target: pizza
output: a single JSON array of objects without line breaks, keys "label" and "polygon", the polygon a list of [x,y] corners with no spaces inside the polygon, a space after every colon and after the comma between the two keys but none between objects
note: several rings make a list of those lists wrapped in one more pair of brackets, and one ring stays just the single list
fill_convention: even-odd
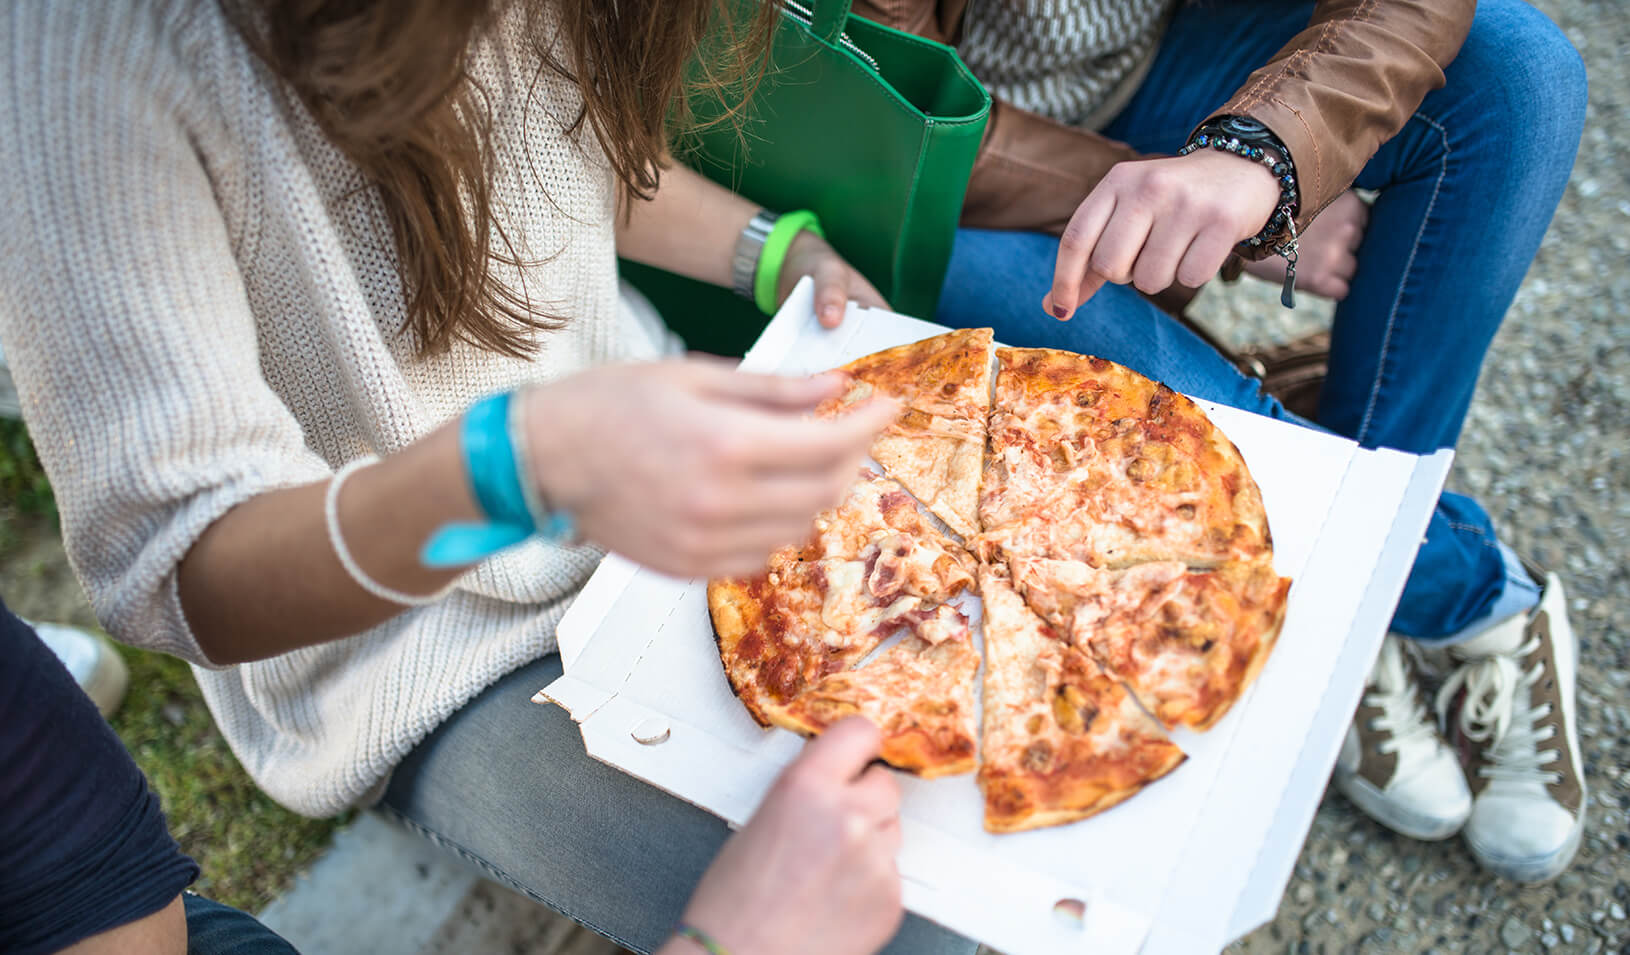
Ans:
[{"label": "pizza", "polygon": [[944,607],[951,615],[953,632],[936,644],[914,634],[898,642],[862,669],[830,673],[770,717],[775,726],[814,735],[846,716],[861,714],[881,729],[881,758],[887,763],[927,778],[969,772],[975,768],[976,709],[974,687],[980,663],[965,616]]},{"label": "pizza", "polygon": [[975,583],[973,559],[920,514],[916,504],[898,483],[864,469],[837,506],[817,516],[809,540],[774,553],[764,575],[716,580],[708,587],[708,602],[726,675],[751,715],[762,725],[779,724],[802,729],[808,719],[788,715],[788,706],[801,694],[831,674],[847,670],[896,632],[909,631],[931,646],[967,632],[967,621],[948,601]]},{"label": "pizza", "polygon": [[1055,555],[1101,567],[1167,560],[1202,566],[1271,553],[1271,538],[1259,492],[1238,451],[1191,400],[1116,363],[1054,350],[997,348],[996,406],[990,417],[988,461],[979,505],[985,546],[1031,556]]},{"label": "pizza", "polygon": [[990,328],[957,331],[867,355],[839,369],[850,382],[844,394],[821,405],[816,414],[830,416],[880,393],[901,400],[904,409],[896,422],[878,437],[870,450],[874,459],[954,531],[965,538],[978,532],[977,506],[991,396],[990,354],[994,338]]},{"label": "pizza", "polygon": [[1272,538],[1261,494],[1238,450],[1193,401],[1116,363],[1056,350],[998,348],[989,329],[959,331],[871,354],[841,368],[849,387],[816,410],[831,417],[879,393],[896,398],[903,413],[871,448],[882,473],[863,468],[839,505],[816,516],[808,538],[776,552],[759,575],[711,581],[707,593],[725,676],[751,716],[761,724],[814,735],[845,716],[860,714],[881,727],[885,762],[927,778],[974,771],[984,796],[986,829],[1008,833],[1080,820],[1108,809],[1176,769],[1187,757],[1165,733],[1179,727],[1205,731],[1223,717],[1257,677],[1277,641],[1291,582],[1274,571]]},{"label": "pizza", "polygon": [[1276,576],[1269,561],[1231,562],[1214,567],[1191,568],[1178,561],[1149,562],[1118,570],[1094,568],[1079,562],[1020,557],[1009,564],[1033,606],[1108,673],[1127,684],[1155,717],[1168,727],[1182,725],[1204,731],[1223,716],[1263,666],[1280,629],[1289,581]]},{"label": "pizza", "polygon": [[1120,685],[1025,603],[1000,567],[986,566],[981,573],[985,646],[983,758],[977,779],[985,795],[985,827],[992,832],[1009,832],[1065,823],[1088,817],[1122,801],[1178,766],[1186,757]]}]

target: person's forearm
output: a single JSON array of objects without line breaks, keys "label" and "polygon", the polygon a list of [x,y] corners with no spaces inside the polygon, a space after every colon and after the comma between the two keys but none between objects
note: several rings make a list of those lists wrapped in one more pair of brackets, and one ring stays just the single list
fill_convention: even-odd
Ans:
[{"label": "person's forearm", "polygon": [[726,288],[731,284],[731,261],[737,238],[760,207],[682,165],[675,164],[663,171],[658,191],[649,202],[636,200],[631,208],[619,211],[616,248],[622,257]]},{"label": "person's forearm", "polygon": [[[358,633],[403,611],[403,606],[370,595],[351,579],[338,559],[327,530],[324,507],[328,481],[261,494],[230,510],[207,529],[179,565],[179,588],[182,607],[200,647],[213,662],[225,664],[258,659]],[[431,570],[418,563],[420,548],[444,522],[484,520],[467,485],[456,420],[395,454],[353,474],[342,487],[337,510],[342,537],[355,562],[379,584],[407,594],[430,594],[450,582],[461,570]]]}]

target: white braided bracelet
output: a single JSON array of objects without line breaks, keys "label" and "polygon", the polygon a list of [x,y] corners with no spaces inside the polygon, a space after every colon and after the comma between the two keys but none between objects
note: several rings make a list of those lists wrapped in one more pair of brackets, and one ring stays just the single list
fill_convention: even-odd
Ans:
[{"label": "white braided bracelet", "polygon": [[377,457],[365,456],[348,462],[337,472],[326,489],[324,507],[327,532],[331,545],[340,563],[352,580],[367,593],[382,600],[404,606],[421,606],[439,602],[453,587],[453,582],[435,592],[425,595],[408,594],[385,586],[372,578],[357,563],[344,542],[338,517],[338,501],[341,488],[348,478],[357,471],[378,462]]}]

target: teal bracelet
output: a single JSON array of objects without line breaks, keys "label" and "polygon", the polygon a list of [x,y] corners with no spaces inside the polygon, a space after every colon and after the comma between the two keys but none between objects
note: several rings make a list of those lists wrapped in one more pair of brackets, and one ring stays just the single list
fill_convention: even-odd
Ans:
[{"label": "teal bracelet", "polygon": [[791,245],[800,231],[807,230],[824,239],[824,233],[815,212],[807,210],[797,210],[780,215],[765,241],[760,254],[754,278],[754,302],[765,315],[773,314],[777,308],[776,294],[782,268]]},{"label": "teal bracelet", "polygon": [[706,933],[686,923],[679,923],[674,930],[675,937],[687,938],[695,942],[712,955],[729,955],[728,950],[721,944]]},{"label": "teal bracelet", "polygon": [[541,528],[525,487],[525,456],[518,452],[511,423],[517,404],[508,392],[481,399],[465,413],[460,430],[460,442],[472,494],[489,522],[480,524],[456,522],[441,526],[426,543],[420,558],[424,566],[439,568],[467,565],[520,542],[537,533],[556,540],[571,537],[574,530],[569,516],[560,511],[544,513]]},{"label": "teal bracelet", "polygon": [[527,506],[509,427],[512,393],[507,392],[481,399],[466,412],[461,429],[461,444],[474,495],[483,512],[492,522],[523,527],[529,532],[535,528],[535,522]]}]

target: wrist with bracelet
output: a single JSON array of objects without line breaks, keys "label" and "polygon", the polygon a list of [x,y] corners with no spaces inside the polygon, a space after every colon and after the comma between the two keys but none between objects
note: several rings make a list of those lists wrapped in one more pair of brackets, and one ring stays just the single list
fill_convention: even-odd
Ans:
[{"label": "wrist with bracelet", "polygon": [[[531,472],[524,419],[526,402],[518,392],[505,392],[479,400],[465,413],[460,425],[460,447],[472,494],[486,519],[485,523],[454,522],[443,525],[427,540],[419,556],[422,566],[448,568],[468,565],[535,536],[562,542],[575,539],[575,525],[570,515],[545,500]],[[736,292],[754,301],[765,314],[774,313],[781,270],[796,235],[806,230],[824,238],[817,216],[808,209],[776,216],[761,209],[742,232],[732,262],[732,282]],[[420,605],[440,599],[446,591],[428,595],[410,595],[382,585],[366,574],[353,558],[341,535],[337,516],[339,492],[349,475],[375,461],[369,457],[343,468],[332,481],[326,495],[325,516],[331,541],[345,571],[365,590],[379,598],[403,605]]]},{"label": "wrist with bracelet", "polygon": [[752,301],[766,316],[775,312],[781,271],[790,248],[799,233],[806,230],[824,239],[824,233],[815,212],[807,210],[798,210],[777,215],[761,209],[750,221],[738,238],[732,260],[732,287],[737,294]]},{"label": "wrist with bracelet", "polygon": [[551,507],[541,494],[531,471],[526,439],[524,395],[516,392],[504,392],[480,400],[465,413],[460,426],[460,445],[472,494],[488,522],[479,524],[459,522],[443,525],[427,542],[419,558],[425,566],[441,568],[467,565],[536,535],[551,541],[570,541],[575,535],[575,525],[567,511]]},{"label": "wrist with bracelet", "polygon": [[673,930],[674,937],[690,940],[703,949],[710,955],[730,955],[729,951],[720,943],[709,934],[685,922],[680,922]]},{"label": "wrist with bracelet", "polygon": [[1287,270],[1280,301],[1287,308],[1294,308],[1294,288],[1298,240],[1294,221],[1300,207],[1299,189],[1294,162],[1287,148],[1265,125],[1249,117],[1221,116],[1202,124],[1177,153],[1181,157],[1206,148],[1229,153],[1264,165],[1275,177],[1280,191],[1274,211],[1261,231],[1240,243],[1250,249],[1265,248],[1287,260]]}]

